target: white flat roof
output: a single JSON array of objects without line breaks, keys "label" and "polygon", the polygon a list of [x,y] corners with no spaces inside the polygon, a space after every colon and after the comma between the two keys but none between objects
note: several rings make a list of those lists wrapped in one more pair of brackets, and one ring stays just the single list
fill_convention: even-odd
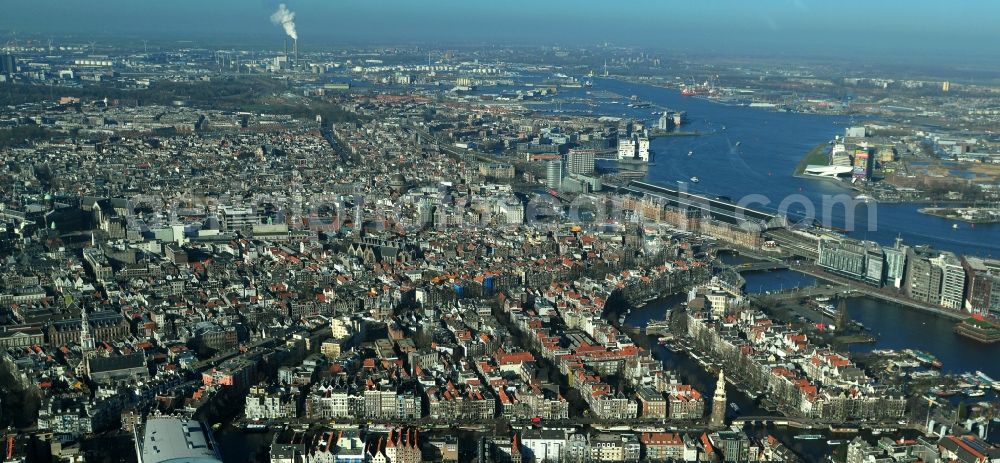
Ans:
[{"label": "white flat roof", "polygon": [[139,463],[221,463],[210,440],[201,424],[195,420],[190,420],[174,417],[151,417],[146,422],[143,433],[143,443]]}]

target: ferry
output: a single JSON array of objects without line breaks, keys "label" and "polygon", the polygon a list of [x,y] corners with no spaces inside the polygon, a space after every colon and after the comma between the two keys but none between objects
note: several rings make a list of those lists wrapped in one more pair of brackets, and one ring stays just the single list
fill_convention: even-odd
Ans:
[{"label": "ferry", "polygon": [[799,440],[818,440],[823,438],[823,436],[822,435],[812,434],[799,434],[801,435],[796,435],[795,434],[794,439]]},{"label": "ferry", "polygon": [[690,181],[693,183],[698,183],[700,181],[698,177],[696,176],[692,177],[691,176]]}]

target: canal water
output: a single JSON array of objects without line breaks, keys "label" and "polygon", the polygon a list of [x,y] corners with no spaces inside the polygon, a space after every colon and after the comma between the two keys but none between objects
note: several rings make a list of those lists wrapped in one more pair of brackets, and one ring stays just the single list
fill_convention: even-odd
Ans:
[{"label": "canal water", "polygon": [[996,359],[1000,358],[1000,344],[987,345],[956,335],[953,331],[956,321],[930,313],[908,308],[901,305],[865,297],[847,299],[848,314],[851,318],[863,324],[876,337],[876,342],[869,344],[853,344],[851,351],[866,352],[875,349],[896,349],[913,348],[926,351],[936,356],[943,363],[942,372],[955,373],[982,371],[995,379],[1000,379],[1000,363]]},{"label": "canal water", "polygon": [[[769,426],[764,427],[760,426],[745,428],[746,433],[762,439],[772,435],[808,462],[822,462],[828,455],[835,454],[843,458],[847,443],[857,435],[857,433],[842,434],[832,433],[827,430],[811,430]],[[691,385],[705,396],[706,406],[710,406],[718,377],[708,372],[684,352],[674,353],[659,345],[653,340],[653,355],[662,361],[666,369],[677,372],[683,382]],[[650,320],[663,319],[668,310],[677,308],[687,299],[683,294],[678,294],[652,301],[648,304],[631,312],[626,318],[626,326],[645,327]],[[767,416],[775,414],[761,408],[751,399],[728,383],[726,389],[728,402],[735,402],[739,407],[739,412],[735,412],[731,407],[728,411],[729,419],[741,416]],[[892,437],[913,437],[917,434],[912,431],[899,431],[891,434]],[[795,436],[807,434],[821,435],[821,439],[809,440],[796,439]],[[874,441],[877,437],[866,431],[860,434],[868,441]],[[832,446],[828,441],[836,441]]]},{"label": "canal water", "polygon": [[226,426],[215,432],[214,436],[224,463],[235,463],[268,462],[271,442],[274,436],[274,432],[253,432],[249,433],[232,426]]},{"label": "canal water", "polygon": [[[737,202],[749,194],[763,195],[747,205],[772,212],[784,208],[793,219],[813,209],[817,219],[829,218],[829,226],[851,229],[850,236],[891,244],[898,235],[908,244],[928,244],[936,248],[962,254],[1000,257],[1000,224],[976,225],[961,224],[954,230],[954,221],[918,213],[919,204],[875,204],[870,227],[868,206],[861,204],[848,213],[841,203],[824,211],[824,196],[855,195],[847,186],[830,180],[793,177],[794,170],[806,152],[842,133],[845,127],[853,123],[849,117],[793,113],[721,104],[699,98],[682,97],[677,90],[607,79],[595,79],[591,89],[561,89],[559,99],[564,100],[592,99],[597,106],[578,104],[579,108],[597,115],[617,116],[643,119],[654,125],[658,108],[629,108],[626,104],[632,94],[640,100],[675,110],[687,111],[688,123],[681,127],[685,132],[699,132],[700,136],[672,136],[656,138],[650,142],[656,158],[647,173],[646,180],[672,187],[683,181],[688,190],[714,196],[725,196]],[[611,92],[622,97],[600,96],[601,92]],[[572,112],[572,105],[563,105],[566,112]],[[699,177],[699,183],[691,183],[690,178]]]}]

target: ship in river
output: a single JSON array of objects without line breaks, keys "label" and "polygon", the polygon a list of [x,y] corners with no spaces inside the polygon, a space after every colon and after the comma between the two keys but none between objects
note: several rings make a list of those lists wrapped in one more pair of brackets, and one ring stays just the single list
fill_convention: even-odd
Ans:
[{"label": "ship in river", "polygon": [[990,344],[1000,341],[1000,326],[992,322],[988,321],[983,316],[973,316],[954,326],[954,332],[959,335],[985,344]]},{"label": "ship in river", "polygon": [[902,351],[922,364],[926,366],[930,366],[936,368],[942,368],[942,362],[931,354],[924,351],[917,350],[913,349],[907,349]]}]

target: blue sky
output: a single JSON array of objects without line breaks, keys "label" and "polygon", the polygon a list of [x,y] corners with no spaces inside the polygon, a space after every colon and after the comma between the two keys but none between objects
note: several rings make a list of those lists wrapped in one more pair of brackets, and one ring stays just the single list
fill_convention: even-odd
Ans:
[{"label": "blue sky", "polygon": [[[539,44],[591,44],[603,42],[625,45],[647,45],[688,52],[713,51],[766,55],[779,53],[868,54],[903,57],[942,55],[983,56],[997,59],[1000,40],[1000,2],[989,0],[690,0],[683,1],[665,0],[498,0],[288,0],[288,7],[295,12],[302,45],[371,42],[437,41],[455,44],[493,42]],[[105,34],[177,39],[228,38],[281,39],[280,29],[271,25],[268,18],[279,1],[263,0],[3,0],[0,30],[52,34]]]}]

